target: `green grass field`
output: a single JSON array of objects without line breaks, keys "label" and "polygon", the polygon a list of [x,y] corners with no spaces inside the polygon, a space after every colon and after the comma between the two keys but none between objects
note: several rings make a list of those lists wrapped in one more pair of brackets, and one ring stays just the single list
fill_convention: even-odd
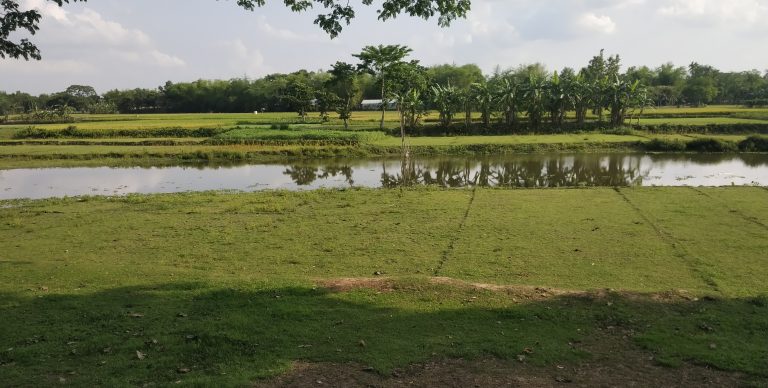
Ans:
[{"label": "green grass field", "polygon": [[98,197],[0,202],[0,317],[0,381],[9,386],[36,386],[57,384],[125,386],[148,385],[245,385],[287,371],[295,361],[342,363],[353,362],[382,374],[426,360],[499,358],[549,369],[618,356],[615,348],[601,354],[582,343],[610,343],[616,335],[628,338],[622,347],[650,353],[662,365],[677,366],[693,363],[743,373],[744,384],[766,384],[768,372],[768,189],[736,188],[555,189],[549,190],[455,190],[421,189],[238,193],[208,193],[115,197]]}]

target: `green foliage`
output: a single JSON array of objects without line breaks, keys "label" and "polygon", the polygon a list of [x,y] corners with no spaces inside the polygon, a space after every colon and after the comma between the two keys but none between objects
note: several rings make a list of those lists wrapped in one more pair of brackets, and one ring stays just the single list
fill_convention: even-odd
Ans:
[{"label": "green foliage", "polygon": [[735,142],[726,141],[714,138],[700,138],[689,141],[686,145],[686,150],[700,152],[732,152],[738,150],[738,146]]},{"label": "green foliage", "polygon": [[293,144],[306,145],[310,144],[317,145],[356,145],[382,138],[384,133],[378,132],[350,131],[341,131],[289,129],[276,131],[272,130],[255,129],[243,128],[221,133],[211,140],[211,144]]},{"label": "green foliage", "polygon": [[[384,21],[395,17],[400,14],[405,13],[412,16],[427,19],[438,16],[438,24],[442,27],[448,27],[452,21],[458,18],[464,18],[470,9],[470,0],[428,0],[415,2],[403,0],[385,0],[380,4],[376,3],[379,8],[377,12],[379,19]],[[342,24],[348,25],[355,16],[355,10],[348,2],[337,0],[304,0],[302,1],[286,1],[285,5],[295,12],[301,12],[310,9],[315,5],[320,5],[328,12],[324,14],[319,14],[313,22],[324,30],[333,39],[341,33],[343,28]],[[238,0],[237,4],[249,11],[265,5],[266,0]],[[371,0],[363,0],[362,5],[369,6],[374,2]]]},{"label": "green foliage", "polygon": [[674,139],[674,140],[659,138],[655,138],[650,141],[643,144],[643,148],[649,151],[662,152],[679,152],[686,151],[687,147],[685,142],[678,140]]},{"label": "green foliage", "polygon": [[[3,0],[0,4],[0,58],[4,58],[8,57],[16,59],[23,58],[28,61],[30,58],[40,60],[41,56],[38,48],[26,38],[23,38],[17,42],[10,40],[10,35],[19,30],[24,30],[33,36],[39,29],[38,25],[42,17],[38,10],[34,9],[26,11],[19,10],[19,0]],[[49,0],[61,6],[65,3],[69,3],[71,0]],[[73,2],[86,0],[72,0]]]},{"label": "green foliage", "polygon": [[745,152],[768,152],[768,137],[764,136],[755,136],[753,135],[742,141],[738,145],[739,150]]},{"label": "green foliage", "polygon": [[170,137],[211,137],[230,130],[221,127],[211,128],[202,128],[190,129],[177,127],[159,128],[131,129],[117,129],[113,130],[105,129],[81,129],[74,126],[69,126],[64,129],[42,129],[34,127],[29,127],[16,132],[13,137],[16,139],[37,139],[60,138],[114,138],[118,137],[131,138]]}]

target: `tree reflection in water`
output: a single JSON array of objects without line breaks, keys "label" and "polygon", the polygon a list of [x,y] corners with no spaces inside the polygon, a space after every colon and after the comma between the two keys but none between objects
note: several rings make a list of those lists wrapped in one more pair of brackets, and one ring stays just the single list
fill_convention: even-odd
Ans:
[{"label": "tree reflection in water", "polygon": [[353,169],[351,166],[343,165],[331,165],[322,167],[305,165],[294,165],[287,168],[283,174],[289,176],[297,185],[302,186],[310,185],[318,179],[327,179],[331,177],[335,177],[340,176],[344,177],[345,182],[351,186],[354,185],[353,173]]},{"label": "tree reflection in water", "polygon": [[543,187],[604,186],[628,186],[641,185],[643,178],[649,174],[641,172],[641,157],[618,155],[600,157],[568,156],[544,158],[531,157],[514,160],[483,160],[477,161],[448,159],[418,163],[412,160],[401,167],[400,174],[387,173],[386,163],[382,164],[381,186],[390,188],[408,185],[434,185],[446,187],[466,187],[470,186],[491,187],[524,187],[528,188]]},{"label": "tree reflection in water", "polygon": [[[503,156],[480,159],[452,158],[417,160],[413,158],[402,158],[399,163],[386,160],[381,162],[380,183],[382,187],[391,188],[418,185],[432,185],[446,187],[521,187],[528,188],[590,186],[632,186],[641,185],[644,179],[648,178],[650,167],[645,173],[641,167],[643,155],[617,155],[561,155],[551,156],[543,155]],[[299,186],[309,185],[320,179],[341,176],[351,187],[354,183],[352,165],[337,162],[326,166],[310,165],[293,165],[285,170],[284,174],[288,176]]]}]

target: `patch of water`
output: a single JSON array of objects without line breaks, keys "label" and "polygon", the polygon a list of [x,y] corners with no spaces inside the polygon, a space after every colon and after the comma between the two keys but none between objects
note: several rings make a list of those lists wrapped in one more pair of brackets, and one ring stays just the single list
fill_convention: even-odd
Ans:
[{"label": "patch of water", "polygon": [[768,154],[729,155],[681,154],[640,154],[612,153],[608,154],[559,154],[509,155],[482,157],[463,157],[415,158],[405,163],[397,159],[366,159],[308,160],[271,164],[251,164],[224,166],[205,165],[160,167],[99,167],[20,169],[0,170],[0,199],[39,198],[88,195],[122,195],[132,193],[162,193],[215,190],[257,191],[270,189],[307,190],[322,188],[375,187],[398,187],[402,185],[434,185],[446,187],[514,187],[641,186],[687,186],[768,185]]}]

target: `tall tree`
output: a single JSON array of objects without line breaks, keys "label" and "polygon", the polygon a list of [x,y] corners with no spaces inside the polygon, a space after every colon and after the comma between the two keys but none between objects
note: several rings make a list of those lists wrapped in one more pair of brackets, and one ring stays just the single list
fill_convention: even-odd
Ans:
[{"label": "tall tree", "polygon": [[358,71],[353,65],[342,62],[336,62],[328,72],[332,77],[327,83],[328,85],[339,98],[336,110],[342,120],[346,129],[348,129],[348,124],[352,110],[359,101],[361,97],[361,88],[358,79]]},{"label": "tall tree", "polygon": [[306,122],[306,117],[307,113],[312,107],[315,100],[315,90],[307,83],[301,79],[296,79],[291,81],[283,97],[288,103],[294,111],[298,113],[303,123]]},{"label": "tall tree", "polygon": [[405,127],[412,129],[417,126],[424,111],[424,105],[421,96],[427,89],[428,84],[426,74],[426,69],[419,64],[417,60],[410,62],[399,62],[390,68],[391,88],[390,92],[386,96],[387,99],[394,99],[397,105],[400,117],[401,138],[404,152],[407,154],[405,143]]},{"label": "tall tree", "polygon": [[380,124],[380,129],[384,130],[384,121],[387,103],[387,93],[388,73],[397,65],[403,63],[403,59],[407,57],[413,50],[403,45],[380,45],[378,46],[368,46],[364,47],[360,54],[352,54],[361,61],[359,68],[369,72],[377,77],[381,87],[382,113]]}]

